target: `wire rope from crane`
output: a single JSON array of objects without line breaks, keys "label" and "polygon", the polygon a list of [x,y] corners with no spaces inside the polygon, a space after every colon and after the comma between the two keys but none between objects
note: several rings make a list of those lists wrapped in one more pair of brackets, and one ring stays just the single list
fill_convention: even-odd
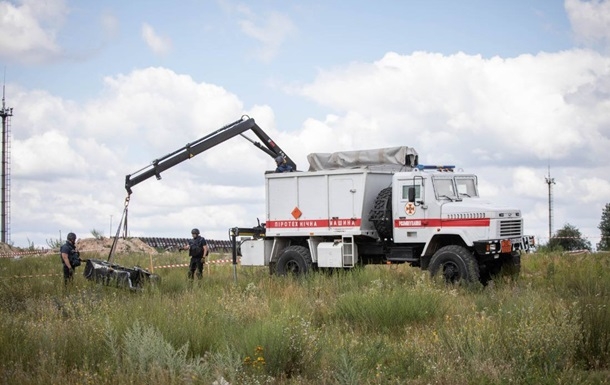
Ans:
[{"label": "wire rope from crane", "polygon": [[122,227],[123,227],[123,236],[126,237],[128,228],[127,224],[128,212],[128,208],[130,200],[130,194],[125,199],[124,205],[124,209],[115,234],[113,241],[107,260],[107,262],[112,263],[114,255]]}]

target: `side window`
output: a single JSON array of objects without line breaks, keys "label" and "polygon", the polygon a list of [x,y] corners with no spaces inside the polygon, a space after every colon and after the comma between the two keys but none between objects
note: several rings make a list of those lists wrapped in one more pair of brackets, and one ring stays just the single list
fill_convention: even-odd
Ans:
[{"label": "side window", "polygon": [[408,200],[408,192],[410,188],[414,188],[415,190],[415,200],[418,201],[422,199],[421,196],[421,185],[406,184],[402,186],[402,200]]}]

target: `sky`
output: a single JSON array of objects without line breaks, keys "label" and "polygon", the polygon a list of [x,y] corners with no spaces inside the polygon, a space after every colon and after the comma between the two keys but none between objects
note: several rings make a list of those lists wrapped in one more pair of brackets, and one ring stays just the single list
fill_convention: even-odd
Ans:
[{"label": "sky", "polygon": [[[594,245],[599,242],[602,211],[610,199],[610,0],[498,0],[321,1],[265,0],[244,2],[229,0],[140,1],[0,0],[0,52],[6,108],[14,108],[10,123],[10,243],[23,247],[45,247],[74,231],[79,238],[115,234],[125,207],[125,176],[247,114],[304,170],[308,169],[306,154],[399,146],[415,147],[422,164],[453,164],[478,177],[482,197],[523,211],[525,233],[537,236],[539,243],[548,243],[549,215],[548,172],[553,180],[553,231],[571,223]],[[128,205],[129,236],[188,237],[195,226],[209,239],[227,239],[230,227],[252,227],[265,218],[264,171],[276,168],[272,158],[238,136],[164,172],[160,181],[152,178],[135,186]]]}]

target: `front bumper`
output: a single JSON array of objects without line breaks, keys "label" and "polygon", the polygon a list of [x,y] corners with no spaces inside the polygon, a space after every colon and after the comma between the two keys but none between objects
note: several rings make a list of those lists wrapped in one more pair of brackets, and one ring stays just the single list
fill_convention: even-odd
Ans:
[{"label": "front bumper", "polygon": [[535,246],[535,241],[534,236],[525,235],[520,237],[513,238],[497,239],[478,241],[473,242],[473,246],[477,254],[482,255],[487,255],[504,254],[516,252],[529,252],[533,250]]}]

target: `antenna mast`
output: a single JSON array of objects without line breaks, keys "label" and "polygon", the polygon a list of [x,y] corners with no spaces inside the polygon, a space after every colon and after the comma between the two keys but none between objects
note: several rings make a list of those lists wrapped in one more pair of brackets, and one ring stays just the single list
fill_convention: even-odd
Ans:
[{"label": "antenna mast", "polygon": [[[2,155],[1,178],[1,189],[0,193],[1,197],[1,207],[0,220],[1,224],[0,235],[0,241],[3,243],[9,243],[10,239],[9,230],[9,202],[10,190],[9,167],[9,145],[10,117],[12,116],[13,108],[7,108],[5,104],[5,79],[4,79],[2,96],[2,107],[0,110],[0,116],[2,120]],[[4,78],[6,78],[6,69],[5,71]]]},{"label": "antenna mast", "polygon": [[548,184],[548,195],[549,217],[549,243],[551,239],[552,238],[553,224],[553,206],[552,189],[552,185],[556,183],[555,182],[554,178],[551,178],[550,167],[550,162],[549,160],[548,171],[548,175],[545,179],[547,184]]}]

